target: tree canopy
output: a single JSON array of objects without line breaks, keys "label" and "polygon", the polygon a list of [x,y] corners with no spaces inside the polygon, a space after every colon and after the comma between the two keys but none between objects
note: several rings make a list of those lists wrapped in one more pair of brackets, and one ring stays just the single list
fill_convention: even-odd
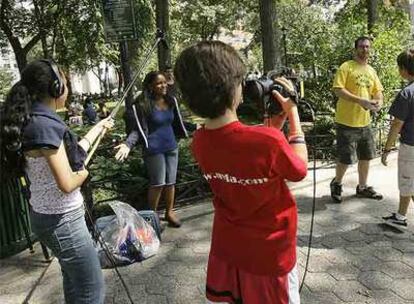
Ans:
[{"label": "tree canopy", "polygon": [[[359,35],[372,35],[374,50],[371,62],[377,70],[386,90],[386,98],[391,98],[393,90],[399,87],[401,81],[396,70],[395,59],[398,53],[408,46],[412,39],[410,20],[407,1],[315,0],[311,1],[293,0],[278,0],[276,4],[276,11],[273,25],[281,34],[283,28],[284,38],[279,40],[277,47],[286,49],[288,65],[300,69],[310,85],[310,97],[321,104],[328,103],[332,73],[343,61],[352,57],[353,40]],[[101,1],[91,0],[69,0],[65,1],[51,0],[2,0],[0,8],[0,47],[7,42],[11,44],[20,68],[24,66],[28,59],[39,57],[53,57],[66,69],[82,71],[97,66],[99,62],[106,61],[119,68],[119,45],[105,42],[101,5]],[[215,39],[222,30],[247,32],[253,35],[251,42],[241,50],[249,69],[263,69],[262,46],[262,35],[266,36],[260,25],[260,0],[231,0],[227,1],[209,0],[186,1],[170,0],[169,5],[169,33],[170,50],[173,59],[186,46],[196,41],[204,39]],[[148,0],[135,0],[138,40],[128,42],[128,51],[134,67],[154,40],[155,26],[155,2]],[[154,57],[147,69],[155,69],[156,65]],[[318,88],[323,88],[324,93],[317,93]],[[272,38],[264,37],[264,41]]]}]

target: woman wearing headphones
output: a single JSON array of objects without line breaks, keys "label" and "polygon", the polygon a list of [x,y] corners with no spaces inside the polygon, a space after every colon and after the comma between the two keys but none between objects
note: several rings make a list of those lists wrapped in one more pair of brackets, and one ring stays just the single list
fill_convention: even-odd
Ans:
[{"label": "woman wearing headphones", "polygon": [[38,60],[29,64],[22,72],[20,81],[12,87],[6,99],[1,125],[2,148],[2,169],[13,173],[14,177],[27,176],[30,183],[30,197],[32,229],[42,243],[48,246],[58,259],[62,270],[65,301],[69,304],[101,304],[104,300],[104,282],[100,264],[84,219],[83,198],[80,191],[80,187],[89,174],[83,163],[89,148],[103,129],[113,127],[113,122],[107,119],[94,126],[78,143],[75,136],[56,113],[56,110],[64,106],[68,92],[64,75],[51,60]]}]

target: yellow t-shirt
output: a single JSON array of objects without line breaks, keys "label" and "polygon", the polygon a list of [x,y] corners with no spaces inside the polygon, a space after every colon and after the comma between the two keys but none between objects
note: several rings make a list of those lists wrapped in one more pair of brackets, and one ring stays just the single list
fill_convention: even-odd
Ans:
[{"label": "yellow t-shirt", "polygon": [[[372,99],[376,93],[383,91],[383,88],[375,70],[369,65],[362,65],[353,60],[349,60],[341,65],[335,76],[333,84],[333,88],[344,88],[353,94],[366,99]],[[366,110],[358,104],[345,99],[339,98],[336,108],[335,120],[337,123],[352,127],[366,127],[371,122],[370,111]]]}]

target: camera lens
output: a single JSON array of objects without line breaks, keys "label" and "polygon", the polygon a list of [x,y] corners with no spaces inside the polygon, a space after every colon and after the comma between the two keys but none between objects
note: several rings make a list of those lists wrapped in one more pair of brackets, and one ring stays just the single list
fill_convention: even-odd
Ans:
[{"label": "camera lens", "polygon": [[250,80],[246,81],[244,86],[243,89],[243,100],[246,102],[256,102],[262,99],[263,94],[264,96],[263,87],[262,85],[259,81],[255,80]]}]

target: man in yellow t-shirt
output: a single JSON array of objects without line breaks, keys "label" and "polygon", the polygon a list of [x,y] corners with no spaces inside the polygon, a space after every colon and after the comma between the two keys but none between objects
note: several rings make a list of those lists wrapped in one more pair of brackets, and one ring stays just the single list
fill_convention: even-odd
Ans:
[{"label": "man in yellow t-shirt", "polygon": [[375,157],[375,144],[373,135],[370,126],[370,111],[376,112],[381,108],[383,100],[383,88],[375,71],[368,63],[369,53],[371,45],[371,40],[367,37],[359,37],[355,42],[355,52],[354,59],[347,61],[341,65],[335,76],[333,84],[333,90],[335,94],[339,99],[336,108],[335,120],[337,129],[337,155],[336,176],[331,182],[330,186],[332,199],[339,204],[342,200],[342,180],[349,165],[358,162],[359,183],[356,189],[357,196],[380,200],[383,196],[376,192],[373,187],[367,186],[367,181],[369,169],[369,161]]}]

